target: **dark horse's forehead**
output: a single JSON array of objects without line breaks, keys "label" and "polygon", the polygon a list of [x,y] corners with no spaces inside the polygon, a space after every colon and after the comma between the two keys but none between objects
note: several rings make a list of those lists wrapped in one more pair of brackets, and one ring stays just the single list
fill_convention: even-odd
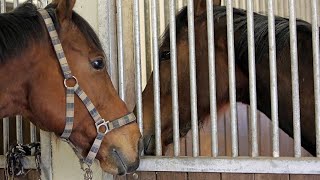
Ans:
[{"label": "dark horse's forehead", "polygon": [[[175,20],[176,18],[176,35],[178,39],[184,31],[182,31],[188,27],[187,9],[187,7],[182,8],[177,14]],[[168,24],[164,32],[164,33],[160,38],[159,43],[160,41],[160,47],[164,48],[165,47],[169,48],[170,40],[170,29]]]}]

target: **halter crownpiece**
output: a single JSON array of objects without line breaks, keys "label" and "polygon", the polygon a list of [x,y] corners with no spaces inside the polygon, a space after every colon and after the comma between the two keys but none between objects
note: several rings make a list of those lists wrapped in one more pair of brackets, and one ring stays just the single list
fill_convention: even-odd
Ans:
[{"label": "halter crownpiece", "polygon": [[[77,154],[82,161],[90,167],[92,164],[100,148],[103,139],[106,134],[112,130],[128,124],[135,121],[136,119],[133,113],[130,113],[120,118],[116,119],[112,121],[106,121],[102,118],[97,110],[89,98],[83,90],[79,86],[77,78],[73,76],[67,62],[63,49],[53,22],[48,12],[44,9],[39,9],[38,11],[42,16],[49,34],[53,46],[61,68],[64,76],[64,85],[66,89],[66,123],[64,131],[60,137],[65,140],[76,150],[75,146],[68,140],[71,134],[74,120],[74,94],[76,94],[81,100],[89,112],[92,118],[95,122],[96,129],[97,131],[97,135],[91,148],[86,158],[84,160],[81,155]],[[66,82],[70,80],[74,80],[75,84],[74,86],[68,86]]]}]

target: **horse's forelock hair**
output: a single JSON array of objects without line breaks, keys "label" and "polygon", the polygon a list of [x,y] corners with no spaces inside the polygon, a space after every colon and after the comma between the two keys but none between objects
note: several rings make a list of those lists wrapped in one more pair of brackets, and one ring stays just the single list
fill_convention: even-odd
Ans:
[{"label": "horse's forelock hair", "polygon": [[[177,13],[176,18],[176,34],[177,40],[183,32],[183,28],[184,29],[188,27],[187,12],[187,7],[184,7]],[[169,26],[168,24],[164,32],[164,34],[160,37],[159,41],[160,43],[160,47],[164,45],[164,44],[169,42],[170,40],[170,31]]]}]

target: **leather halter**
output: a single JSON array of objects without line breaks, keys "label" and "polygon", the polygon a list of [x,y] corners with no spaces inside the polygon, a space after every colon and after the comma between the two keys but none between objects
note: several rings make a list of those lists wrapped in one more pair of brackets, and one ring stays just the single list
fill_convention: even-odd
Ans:
[{"label": "leather halter", "polygon": [[[64,85],[66,88],[66,123],[64,131],[60,137],[69,143],[77,153],[78,157],[80,154],[75,147],[69,140],[72,130],[74,118],[74,93],[79,97],[86,107],[95,123],[97,131],[97,135],[91,148],[86,158],[79,157],[82,161],[90,167],[92,164],[96,156],[101,145],[101,143],[105,135],[112,130],[128,124],[135,121],[135,117],[133,113],[130,113],[118,119],[111,121],[106,121],[102,118],[97,110],[89,98],[85,93],[79,86],[77,78],[73,76],[69,67],[61,44],[56,30],[52,20],[48,12],[44,9],[39,9],[38,11],[41,15],[44,21],[57,57],[64,76]],[[75,86],[68,86],[66,82],[70,80],[75,80]]]}]

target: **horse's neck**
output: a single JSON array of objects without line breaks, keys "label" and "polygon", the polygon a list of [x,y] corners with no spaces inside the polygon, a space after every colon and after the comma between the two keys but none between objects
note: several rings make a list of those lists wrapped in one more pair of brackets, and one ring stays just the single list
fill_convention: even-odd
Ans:
[{"label": "horse's neck", "polygon": [[0,65],[0,75],[1,73],[0,80],[0,118],[7,116],[13,116],[11,115],[21,114],[25,112],[25,108],[27,104],[27,94],[26,96],[27,86],[26,81],[31,71],[29,68],[29,72],[24,63],[17,59],[15,59]]}]

